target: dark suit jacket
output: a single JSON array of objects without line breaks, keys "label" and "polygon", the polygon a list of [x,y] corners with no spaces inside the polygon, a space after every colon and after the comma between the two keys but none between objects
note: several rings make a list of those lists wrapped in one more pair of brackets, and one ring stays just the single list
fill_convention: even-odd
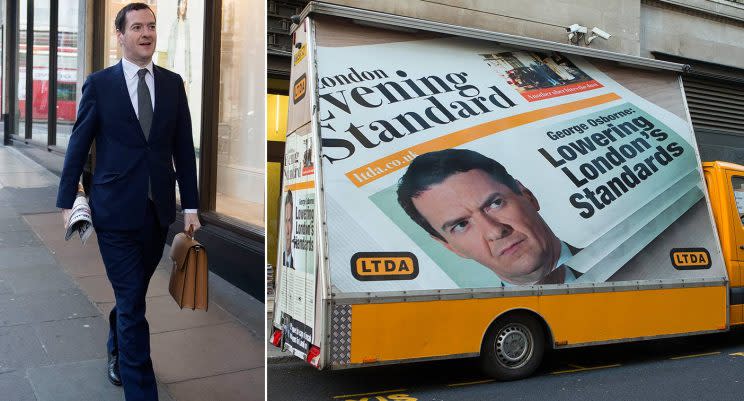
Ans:
[{"label": "dark suit jacket", "polygon": [[[570,267],[565,265],[561,265],[552,271],[536,284],[564,284],[567,271],[570,271],[574,276],[574,277],[578,278],[583,274],[575,270]],[[582,250],[572,246],[568,244],[567,245],[571,255],[575,255]]]},{"label": "dark suit jacket", "polygon": [[287,260],[286,252],[283,252],[282,257],[282,265],[289,268],[294,269],[295,269],[293,265],[293,258],[290,254],[289,260]]},{"label": "dark suit jacket", "polygon": [[179,75],[157,66],[152,67],[155,89],[154,114],[149,139],[145,139],[128,93],[121,62],[115,65],[90,75],[83,86],[78,114],[67,149],[57,200],[57,207],[68,209],[72,207],[77,191],[78,184],[92,141],[96,141],[96,164],[90,192],[90,203],[94,226],[99,230],[134,230],[143,228],[148,197],[148,177],[151,182],[152,196],[161,225],[170,225],[175,219],[175,180],[179,182],[181,206],[185,209],[198,209],[198,199],[195,158],[190,115],[182,79]]}]

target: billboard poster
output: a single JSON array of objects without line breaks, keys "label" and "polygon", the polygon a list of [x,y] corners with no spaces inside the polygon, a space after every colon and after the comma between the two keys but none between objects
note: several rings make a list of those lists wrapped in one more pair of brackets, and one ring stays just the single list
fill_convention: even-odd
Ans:
[{"label": "billboard poster", "polygon": [[309,124],[287,136],[283,174],[283,186],[278,266],[279,293],[276,298],[275,325],[282,328],[285,348],[297,356],[305,358],[312,343],[315,312],[317,254],[315,236],[315,165]]},{"label": "billboard poster", "polygon": [[[365,26],[357,36],[347,26],[340,36],[334,26],[316,22],[318,102],[331,284],[341,292],[375,292],[548,285],[558,286],[626,281],[689,279],[726,276],[705,196],[694,137],[688,124],[679,82],[674,72],[643,72],[567,54],[521,50],[483,41],[450,37],[421,37],[401,32],[371,36]],[[696,268],[679,268],[669,256],[689,248],[708,261]]]},{"label": "billboard poster", "polygon": [[282,188],[277,268],[277,287],[280,293],[276,294],[273,325],[283,331],[283,348],[301,358],[305,359],[314,340],[316,323],[317,272],[318,254],[316,238],[316,155],[317,140],[313,138],[311,131],[310,95],[308,97],[309,53],[308,35],[309,21],[305,20],[292,34],[293,51],[290,94],[284,162],[282,168]]}]

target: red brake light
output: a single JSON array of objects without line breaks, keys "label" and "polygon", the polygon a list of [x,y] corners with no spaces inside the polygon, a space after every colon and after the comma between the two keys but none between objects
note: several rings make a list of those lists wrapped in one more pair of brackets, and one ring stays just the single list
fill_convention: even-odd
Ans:
[{"label": "red brake light", "polygon": [[272,334],[271,341],[271,342],[275,347],[279,347],[281,343],[282,334],[281,330],[275,328]]},{"label": "red brake light", "polygon": [[317,368],[319,367],[320,353],[320,348],[314,345],[310,347],[310,348],[307,355],[307,362],[311,364],[313,366]]}]

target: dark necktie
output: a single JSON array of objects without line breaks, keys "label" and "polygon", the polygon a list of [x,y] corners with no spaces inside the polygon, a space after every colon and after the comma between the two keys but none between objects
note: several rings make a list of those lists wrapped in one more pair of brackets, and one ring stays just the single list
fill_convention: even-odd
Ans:
[{"label": "dark necktie", "polygon": [[[153,118],[153,110],[150,92],[146,83],[145,77],[148,72],[148,69],[140,69],[138,72],[139,79],[137,88],[139,121],[146,140],[148,141]],[[148,177],[148,198],[152,200],[152,189],[150,180]]]},{"label": "dark necktie", "polygon": [[139,79],[137,88],[138,100],[138,107],[139,121],[146,140],[149,139],[150,130],[153,118],[153,107],[150,92],[146,83],[145,77],[148,72],[148,69],[140,69],[138,72]]}]

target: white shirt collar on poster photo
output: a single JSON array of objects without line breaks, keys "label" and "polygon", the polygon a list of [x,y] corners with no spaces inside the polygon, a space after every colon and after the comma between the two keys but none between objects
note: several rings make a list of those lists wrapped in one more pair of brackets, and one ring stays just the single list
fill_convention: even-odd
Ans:
[{"label": "white shirt collar on poster photo", "polygon": [[[563,241],[561,241],[561,252],[558,260],[553,268],[551,272],[557,269],[564,264],[573,257],[573,255],[568,245]],[[564,284],[571,283],[577,279],[576,274],[570,269],[566,269],[565,272]],[[512,287],[516,285],[509,283],[505,281],[502,281],[501,287]]]}]

